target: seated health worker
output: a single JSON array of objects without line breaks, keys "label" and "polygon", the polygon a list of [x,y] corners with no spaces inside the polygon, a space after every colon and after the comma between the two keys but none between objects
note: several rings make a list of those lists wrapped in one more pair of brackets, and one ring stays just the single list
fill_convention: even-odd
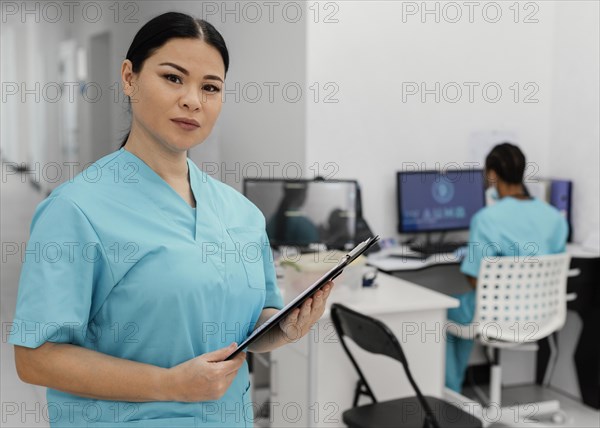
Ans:
[{"label": "seated health worker", "polygon": [[[477,280],[480,265],[484,257],[493,258],[500,256],[528,256],[560,253],[565,251],[568,232],[568,223],[559,211],[547,203],[529,195],[523,182],[526,165],[525,156],[518,147],[509,143],[503,143],[494,147],[485,159],[485,174],[489,193],[494,203],[482,209],[473,216],[470,226],[470,233],[467,252],[460,268],[474,289],[469,292],[456,296],[460,302],[460,307],[448,310],[448,319],[461,324],[467,324],[473,321],[475,308]],[[446,387],[460,393],[474,341],[449,335],[447,342],[446,379]]]},{"label": "seated health worker", "polygon": [[[187,155],[188,150],[202,143],[209,135],[221,111],[223,86],[230,59],[224,40],[211,24],[182,13],[169,12],[151,19],[136,33],[121,68],[123,89],[130,102],[132,116],[131,129],[118,150],[103,157],[73,179],[57,187],[35,210],[20,279],[15,317],[10,329],[9,342],[14,344],[17,372],[22,381],[47,387],[47,416],[52,427],[223,427],[252,426],[254,406],[250,401],[248,365],[245,352],[228,361],[223,361],[251,331],[283,307],[262,213],[239,192],[202,172]],[[247,350],[254,352],[267,352],[302,337],[321,316],[333,283],[329,283]]]}]

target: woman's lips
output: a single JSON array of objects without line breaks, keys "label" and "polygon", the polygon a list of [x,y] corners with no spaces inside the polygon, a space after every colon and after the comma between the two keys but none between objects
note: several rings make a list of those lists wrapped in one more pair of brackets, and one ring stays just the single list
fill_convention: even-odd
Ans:
[{"label": "woman's lips", "polygon": [[172,122],[179,126],[182,129],[190,131],[195,130],[199,128],[199,126],[180,121],[174,120],[172,120]]}]

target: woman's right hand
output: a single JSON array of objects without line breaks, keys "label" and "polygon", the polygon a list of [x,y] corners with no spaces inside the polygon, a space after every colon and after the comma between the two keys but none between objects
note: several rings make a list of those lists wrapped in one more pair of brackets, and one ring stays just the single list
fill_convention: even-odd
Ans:
[{"label": "woman's right hand", "polygon": [[246,358],[246,354],[242,352],[229,361],[222,361],[236,349],[237,345],[233,342],[230,346],[204,354],[168,369],[167,375],[168,383],[168,395],[172,401],[193,402],[218,400],[225,394]]}]

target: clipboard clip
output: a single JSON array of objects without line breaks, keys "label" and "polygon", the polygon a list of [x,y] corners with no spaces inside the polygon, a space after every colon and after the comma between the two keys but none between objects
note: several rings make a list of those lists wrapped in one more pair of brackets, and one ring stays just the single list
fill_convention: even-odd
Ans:
[{"label": "clipboard clip", "polygon": [[364,248],[371,245],[379,239],[379,235],[372,237],[362,242],[351,251],[342,258],[342,263],[345,263],[353,260],[356,258],[358,254],[362,253]]}]

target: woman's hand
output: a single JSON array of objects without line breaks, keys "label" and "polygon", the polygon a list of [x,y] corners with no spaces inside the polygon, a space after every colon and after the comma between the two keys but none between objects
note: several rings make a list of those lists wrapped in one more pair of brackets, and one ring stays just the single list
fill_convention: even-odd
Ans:
[{"label": "woman's hand", "polygon": [[246,357],[244,352],[239,354],[230,361],[222,361],[236,349],[237,344],[233,343],[227,347],[204,354],[168,369],[166,386],[169,401],[196,402],[200,401],[217,400],[223,396],[236,376]]},{"label": "woman's hand", "polygon": [[279,324],[287,342],[295,342],[308,333],[313,325],[320,319],[324,312],[326,306],[326,302],[334,283],[329,281],[310,298],[305,301],[299,308],[297,308],[284,319]]}]

